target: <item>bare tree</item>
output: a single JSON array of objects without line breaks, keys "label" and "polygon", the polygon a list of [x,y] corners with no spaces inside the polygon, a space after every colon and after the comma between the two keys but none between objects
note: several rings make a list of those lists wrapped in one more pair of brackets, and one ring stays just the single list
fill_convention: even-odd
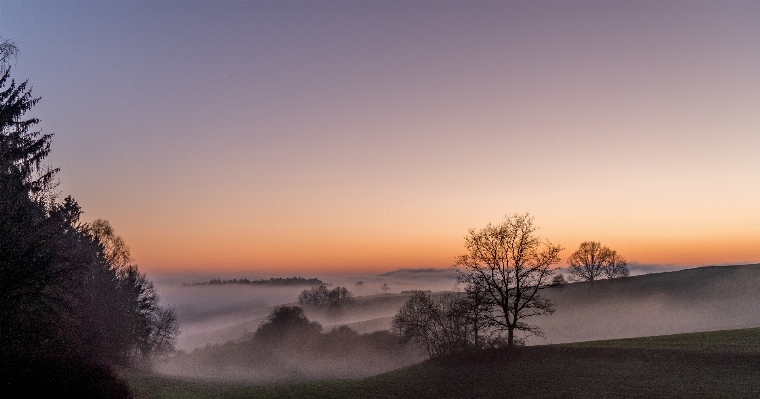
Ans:
[{"label": "bare tree", "polygon": [[299,304],[306,306],[311,306],[327,308],[337,308],[352,303],[354,299],[352,293],[346,289],[348,288],[338,286],[329,291],[325,285],[320,285],[309,290],[305,290],[301,292],[298,298]]},{"label": "bare tree", "polygon": [[329,291],[325,285],[320,285],[307,290],[304,290],[299,294],[298,299],[299,304],[306,306],[306,305],[323,306],[327,306],[328,301]]},{"label": "bare tree", "polygon": [[562,287],[566,284],[566,280],[562,274],[557,274],[552,278],[551,287]]},{"label": "bare tree", "polygon": [[579,281],[594,281],[603,278],[612,278],[625,277],[629,275],[626,260],[616,252],[598,242],[586,241],[580,244],[579,249],[574,252],[568,259],[570,272],[572,279]]},{"label": "bare tree", "polygon": [[562,248],[547,241],[543,241],[535,235],[536,228],[533,224],[533,218],[527,214],[519,215],[508,215],[501,223],[494,225],[490,224],[480,230],[471,229],[465,239],[465,246],[469,253],[457,258],[455,263],[467,284],[484,292],[488,300],[497,311],[489,314],[489,319],[493,326],[507,331],[507,345],[514,348],[514,336],[515,330],[541,335],[540,329],[526,324],[525,319],[533,316],[554,313],[554,306],[548,299],[541,296],[540,289],[550,283],[554,272],[550,266],[559,262],[559,254]]},{"label": "bare tree", "polygon": [[416,291],[399,310],[392,320],[392,330],[399,335],[404,343],[414,341],[424,346],[431,358],[438,354],[438,346],[436,342],[435,330],[433,326],[434,312],[434,307],[430,299],[430,296],[420,291]]},{"label": "bare tree", "polygon": [[606,258],[603,269],[605,276],[610,279],[624,277],[628,277],[630,273],[628,268],[626,259],[617,253],[616,251],[607,249]]},{"label": "bare tree", "polygon": [[164,355],[173,351],[175,347],[178,336],[180,332],[179,327],[179,323],[174,312],[174,308],[161,308],[156,312],[151,315],[153,328],[150,330],[150,334],[148,338],[148,345],[153,355]]},{"label": "bare tree", "polygon": [[383,283],[382,287],[381,285],[381,289],[382,289],[384,293],[387,293],[390,289],[389,285],[387,283]]},{"label": "bare tree", "polygon": [[471,281],[472,278],[477,278],[477,276],[472,274],[460,274],[458,277],[458,283],[464,285],[465,289],[465,300],[462,305],[466,307],[466,316],[469,325],[472,331],[472,344],[475,350],[483,348],[485,343],[484,338],[491,332],[489,328],[492,324],[489,319],[493,303],[490,299],[489,294],[484,290],[482,284],[477,284]]},{"label": "bare tree", "polygon": [[463,351],[472,347],[473,329],[469,319],[471,306],[467,303],[469,299],[462,293],[449,293],[433,296],[421,291],[417,291],[411,296],[394,317],[392,321],[393,330],[402,337],[402,342],[414,341],[426,348],[430,358]]},{"label": "bare tree", "polygon": [[129,247],[121,237],[115,234],[114,230],[108,221],[101,219],[97,219],[91,223],[90,228],[93,237],[97,239],[102,249],[103,255],[109,266],[118,272],[124,272],[133,262]]},{"label": "bare tree", "polygon": [[585,241],[580,244],[579,249],[574,252],[568,259],[570,274],[574,280],[589,281],[593,281],[602,277],[604,272],[604,264],[606,253],[605,248],[599,242]]},{"label": "bare tree", "polygon": [[18,57],[19,51],[14,42],[10,40],[0,37],[0,69],[4,69],[9,66],[11,58],[15,58]]},{"label": "bare tree", "polygon": [[[152,282],[148,280],[145,274],[140,272],[137,265],[133,261],[129,248],[123,239],[117,235],[108,220],[96,219],[90,227],[89,232],[97,244],[106,268],[97,274],[108,285],[109,280],[114,279],[108,301],[117,302],[126,323],[120,329],[120,333],[129,333],[132,358],[136,359],[138,355],[147,358],[155,354],[163,354],[172,351],[179,332],[179,325],[173,309],[160,306],[160,298]],[[105,302],[106,298],[100,298],[100,302]]]}]

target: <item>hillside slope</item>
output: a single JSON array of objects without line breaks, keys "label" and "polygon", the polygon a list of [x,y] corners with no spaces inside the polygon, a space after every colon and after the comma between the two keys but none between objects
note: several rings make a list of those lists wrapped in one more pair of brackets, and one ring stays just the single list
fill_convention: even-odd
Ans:
[{"label": "hillside slope", "polygon": [[531,322],[541,327],[545,334],[545,338],[532,337],[528,342],[532,344],[544,344],[660,335],[693,332],[756,327],[760,325],[760,264],[751,265],[702,267],[671,272],[649,274],[622,279],[568,284],[561,288],[546,289],[546,294],[556,304],[556,311],[553,315],[534,318]]},{"label": "hillside slope", "polygon": [[576,344],[526,347],[513,353],[495,352],[429,361],[369,378],[359,379],[259,386],[241,383],[199,381],[134,374],[129,380],[137,398],[407,398],[501,398],[505,397],[555,398],[559,397],[588,398],[612,397],[617,398],[753,398],[760,397],[760,328],[743,330],[723,331]]},{"label": "hillside slope", "polygon": [[[702,267],[678,271],[648,274],[621,279],[567,284],[561,288],[544,289],[544,293],[556,304],[556,311],[553,315],[536,317],[528,321],[543,328],[546,337],[528,337],[528,344],[532,345],[622,338],[752,327],[760,326],[760,286],[760,264],[750,265]],[[318,312],[307,310],[309,318],[320,322],[327,328],[345,324],[361,333],[389,329],[392,317],[408,297],[408,294],[386,294],[358,297],[355,305],[338,312]],[[208,344],[240,339],[257,328],[264,320],[273,307],[265,307],[212,318],[205,322],[207,326],[197,331],[193,328],[186,329],[182,347],[187,350]]]}]

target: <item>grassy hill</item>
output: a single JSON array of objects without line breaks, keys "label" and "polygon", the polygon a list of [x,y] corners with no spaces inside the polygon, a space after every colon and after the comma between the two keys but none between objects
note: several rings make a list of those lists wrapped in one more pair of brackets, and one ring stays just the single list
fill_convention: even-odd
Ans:
[{"label": "grassy hill", "polygon": [[[620,279],[567,284],[562,288],[553,288],[542,290],[556,305],[556,312],[552,315],[533,318],[529,323],[539,325],[545,333],[545,338],[529,337],[528,344],[535,345],[624,338],[755,327],[760,326],[760,277],[760,264],[728,266],[709,266],[670,272],[655,273]],[[310,319],[317,320],[327,326],[346,324],[362,333],[390,328],[391,319],[409,295],[378,295],[357,298],[357,306],[340,314],[329,315],[309,314]]]},{"label": "grassy hill", "polygon": [[610,340],[580,342],[560,345],[564,347],[575,348],[607,348],[676,351],[686,351],[694,353],[715,354],[760,355],[760,328],[752,328],[748,329],[724,330],[719,331],[692,333]]},{"label": "grassy hill", "polygon": [[621,279],[569,284],[560,289],[547,289],[546,294],[556,304],[556,311],[553,315],[534,318],[531,323],[540,326],[545,334],[545,339],[531,337],[528,344],[547,344],[673,334],[691,332],[760,327],[760,271],[760,265],[702,267],[672,272],[648,274]]},{"label": "grassy hill", "polygon": [[483,354],[431,360],[412,366],[364,379],[257,386],[235,383],[193,381],[140,374],[130,375],[129,380],[137,398],[434,398],[495,398],[512,397],[551,398],[562,397],[595,398],[607,397],[624,398],[644,397],[655,398],[751,398],[760,396],[760,328],[642,338],[589,342],[573,344],[525,347],[513,352],[488,352]]}]

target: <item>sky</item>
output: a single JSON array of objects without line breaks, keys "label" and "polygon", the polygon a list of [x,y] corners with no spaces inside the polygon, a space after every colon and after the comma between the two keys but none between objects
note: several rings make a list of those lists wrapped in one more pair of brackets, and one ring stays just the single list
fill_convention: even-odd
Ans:
[{"label": "sky", "polygon": [[54,134],[50,164],[61,168],[59,190],[80,202],[86,221],[106,218],[126,241],[141,269],[151,274],[189,272],[256,274],[378,272],[403,268],[446,268],[462,253],[466,232],[501,221],[506,214],[531,213],[541,237],[563,246],[565,259],[585,240],[599,241],[625,256],[631,264],[681,266],[760,262],[760,2],[688,1],[318,1],[150,1],[0,1],[0,37],[14,41],[21,52],[11,71],[16,81],[27,80],[41,101],[28,115],[41,118],[41,131]]}]

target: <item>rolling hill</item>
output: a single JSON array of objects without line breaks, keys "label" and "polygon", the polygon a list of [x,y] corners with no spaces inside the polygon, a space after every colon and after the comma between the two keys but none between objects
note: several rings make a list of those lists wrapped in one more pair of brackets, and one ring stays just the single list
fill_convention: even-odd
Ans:
[{"label": "rolling hill", "polygon": [[754,398],[760,395],[760,328],[756,328],[570,344],[524,347],[513,352],[495,351],[432,360],[364,379],[338,380],[260,386],[238,382],[202,381],[133,373],[128,379],[137,398],[432,398],[501,398],[506,397],[555,398],[559,397],[590,398],[612,397],[617,398]]},{"label": "rolling hill", "polygon": [[[545,337],[527,337],[529,345],[612,339],[728,329],[756,327],[760,325],[760,282],[760,264],[730,266],[712,266],[635,276],[623,279],[573,283],[557,288],[544,289],[544,293],[556,304],[556,311],[553,315],[536,317],[528,322],[541,326]],[[308,318],[321,322],[327,329],[344,324],[361,333],[389,329],[392,317],[407,298],[408,294],[381,294],[357,298],[355,305],[336,312],[307,311]],[[198,321],[186,331],[182,348],[188,350],[202,346],[240,339],[252,332],[263,322],[273,307],[254,307]]]}]

